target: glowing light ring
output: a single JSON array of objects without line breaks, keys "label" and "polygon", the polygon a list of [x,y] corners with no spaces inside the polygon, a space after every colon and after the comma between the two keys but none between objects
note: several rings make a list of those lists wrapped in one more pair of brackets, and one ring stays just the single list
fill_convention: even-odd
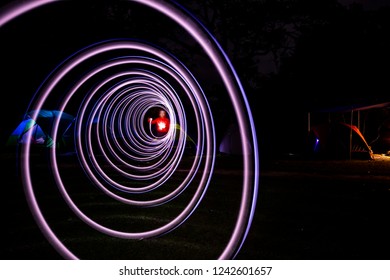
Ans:
[{"label": "glowing light ring", "polygon": [[[206,190],[212,173],[213,159],[208,157],[205,161],[205,169],[209,172],[204,172],[197,189],[194,194],[192,199],[180,214],[174,219],[163,226],[154,230],[136,233],[130,233],[113,230],[99,224],[88,217],[76,206],[66,191],[65,187],[61,179],[57,164],[55,151],[51,151],[52,164],[56,182],[63,197],[68,205],[77,216],[91,227],[105,234],[120,238],[141,239],[158,236],[169,232],[178,226],[186,220],[198,205]],[[55,86],[55,82],[62,78],[67,73],[67,69],[74,68],[92,54],[96,55],[98,53],[114,49],[133,48],[137,48],[140,50],[147,50],[169,62],[175,66],[175,69],[180,69],[182,74],[184,73],[187,78],[191,78],[191,75],[186,74],[182,66],[165,54],[147,45],[134,42],[114,42],[97,46],[78,56],[71,60],[61,68],[59,72],[42,92],[41,103],[43,104],[46,96],[50,93],[52,88]],[[183,185],[175,191],[163,198],[145,202],[126,199],[108,191],[98,180],[94,180],[95,184],[102,188],[105,193],[122,202],[141,206],[150,205],[156,206],[174,198],[177,194],[181,193]],[[199,113],[202,124],[206,124],[209,130],[205,135],[208,145],[205,147],[209,154],[215,154],[215,148],[212,119],[209,116],[208,107],[199,107],[203,111]],[[203,94],[197,86],[195,82],[191,80],[187,80],[187,84],[197,93],[197,98],[190,97],[194,100],[200,101]],[[64,100],[59,106],[61,111],[65,110],[67,104],[75,91],[81,83],[80,81],[71,92],[65,96]],[[80,156],[84,168],[89,172],[88,165],[82,152]],[[85,113],[83,109],[79,112],[79,121],[83,119]],[[54,129],[57,130],[59,121],[54,125]],[[94,111],[89,119],[95,119]],[[85,104],[88,104],[91,97],[89,95]],[[110,96],[110,94],[106,94],[103,99],[104,100]],[[81,139],[78,141],[79,151],[81,151],[80,146]],[[89,124],[88,133],[90,134],[91,121]],[[95,107],[99,108],[99,101]],[[99,169],[100,176],[103,171]],[[210,120],[205,122],[205,118]],[[89,135],[84,138],[88,139]]]},{"label": "glowing light ring", "polygon": [[[203,94],[197,84],[181,65],[171,57],[150,46],[135,42],[114,42],[100,45],[99,45],[73,58],[58,70],[56,74],[41,91],[40,97],[35,108],[38,110],[42,108],[45,100],[56,85],[68,72],[90,57],[106,51],[117,49],[136,49],[149,52],[174,66],[175,69],[180,69],[181,74],[186,77],[186,84],[197,94],[194,96],[189,96],[202,112],[196,112],[198,119],[198,125],[201,131],[205,129],[206,146],[205,144],[206,155],[215,155],[215,143],[214,128],[207,103],[203,98]],[[154,230],[144,232],[134,233],[123,232],[110,229],[95,222],[85,215],[73,202],[62,182],[58,169],[55,150],[51,150],[51,156],[53,174],[60,192],[68,205],[75,214],[88,225],[97,230],[108,235],[120,238],[137,239],[141,239],[159,236],[169,232],[184,222],[196,208],[203,196],[208,186],[213,169],[214,157],[206,157],[204,164],[206,172],[202,173],[198,187],[191,200],[181,213],[174,219],[163,226]],[[144,206],[149,204],[158,205],[171,199],[182,191],[179,189],[162,199],[158,199],[148,202],[131,201],[109,192],[101,185],[99,181],[94,180],[95,184],[100,186],[108,194],[120,201],[126,203],[131,203]],[[82,79],[64,98],[62,102],[59,106],[60,111],[66,111],[66,106],[77,89],[85,79]],[[88,165],[81,151],[80,158],[83,163],[83,167],[88,170]],[[26,169],[26,177],[29,177],[29,166],[27,161],[23,164]],[[84,110],[79,111],[79,119],[84,119]],[[56,121],[53,128],[55,132],[58,130],[59,121]],[[26,145],[25,147],[28,155],[30,146]],[[54,234],[50,231],[50,238],[56,238]],[[31,181],[26,181],[27,185],[31,185]],[[56,132],[55,135],[52,140],[56,141]],[[88,103],[89,95],[85,104]],[[93,119],[94,115],[88,119]]]},{"label": "glowing light ring", "polygon": [[[99,175],[103,177],[107,182],[119,189],[135,193],[139,192],[139,193],[151,190],[159,186],[166,181],[166,180],[175,170],[183,153],[185,137],[185,130],[180,132],[179,144],[178,147],[175,151],[174,157],[166,165],[161,167],[158,174],[161,178],[159,181],[147,187],[141,188],[132,188],[125,186],[119,184],[105,176],[104,170],[100,168],[95,158],[94,153],[89,140],[88,141],[88,153],[93,162],[93,166],[97,169]],[[195,158],[190,172],[179,188],[175,195],[169,195],[163,200],[154,201],[160,205],[164,201],[168,201],[186,188],[191,179],[197,172],[199,168],[202,149],[199,149]],[[97,101],[87,123],[89,134],[92,129],[92,122],[89,120],[100,119],[102,104],[106,104],[112,93],[115,93],[117,88],[114,87],[104,95],[102,99]],[[104,186],[101,184],[88,166],[86,156],[85,158],[81,143],[81,139],[88,139],[88,134],[86,137],[77,139],[79,152],[84,167],[91,178],[100,188],[104,189]],[[149,180],[153,178],[154,173],[147,175],[141,175],[129,174],[121,171],[116,165],[112,163],[108,157],[105,157],[107,162],[115,169],[123,175],[129,178],[134,179]],[[81,134],[80,130],[86,108],[93,96],[95,92],[95,90],[87,96],[83,106],[80,110],[79,117],[76,124],[77,130],[77,134]],[[182,122],[183,127],[186,128],[185,119],[185,115],[181,108],[181,102],[177,97],[174,101],[176,105],[175,107],[180,114],[178,114],[179,122]],[[69,95],[72,96],[83,83],[88,79],[100,71],[100,68],[86,75],[71,91]],[[109,68],[115,65],[119,65],[125,63],[134,63],[133,59],[129,58],[114,61],[103,65],[102,68]],[[99,88],[109,80],[130,74],[141,74],[143,71],[135,71],[131,72],[120,73],[106,79],[95,87]],[[150,170],[161,165],[159,162],[143,168],[139,168],[122,161],[116,154],[115,157],[125,165],[136,168],[139,171]],[[123,82],[116,87],[121,88],[133,82],[137,84],[142,82],[144,88],[147,84],[144,79],[139,81],[136,79]],[[150,107],[156,106],[162,102],[161,95],[154,93],[149,93],[155,98],[155,102],[147,105]],[[164,139],[173,139],[173,130],[171,129],[168,136],[161,138],[156,141],[158,143],[164,143],[172,144],[171,142]],[[107,121],[110,109],[104,109],[105,113],[103,119],[103,127],[108,128],[113,126],[107,124]],[[199,147],[203,147],[202,133],[199,133],[200,136],[197,143]],[[144,100],[148,99],[148,92],[142,91],[142,99]],[[148,202],[142,203],[140,202],[136,205],[151,206],[153,202]],[[203,122],[202,114],[200,115],[199,126],[202,129],[201,123]],[[105,138],[106,146],[111,146],[106,136]],[[100,139],[97,140],[102,151],[104,149],[101,143]],[[129,204],[133,204],[136,202],[132,200],[126,200]],[[177,76],[173,76],[180,82],[185,85]],[[131,114],[133,118],[137,118],[137,114]],[[161,149],[161,144],[159,144],[156,148]],[[141,114],[141,119],[145,119],[145,116]],[[176,119],[172,112],[173,121]],[[110,120],[115,120],[115,117],[111,117]],[[150,73],[146,73],[150,79]],[[146,111],[147,107],[141,111]],[[168,111],[174,112],[170,108]],[[150,159],[152,157],[146,157],[146,159]],[[119,94],[116,98],[120,98]],[[139,62],[139,59],[135,61]],[[119,119],[123,119],[121,116]],[[145,89],[150,90],[150,88]],[[192,93],[187,93],[191,95]]]},{"label": "glowing light ring", "polygon": [[[235,228],[227,246],[218,259],[225,259],[234,258],[237,253],[240,249],[247,235],[252,221],[257,199],[258,181],[258,154],[256,134],[250,108],[245,96],[244,91],[234,70],[228,58],[213,36],[207,31],[207,29],[189,14],[182,9],[162,1],[135,0],[134,2],[140,3],[150,7],[166,15],[175,21],[186,30],[194,38],[198,41],[213,62],[223,80],[231,98],[235,112],[238,118],[239,130],[243,140],[244,164],[244,178],[241,205]],[[24,182],[26,195],[31,209],[37,222],[41,227],[43,232],[49,241],[65,258],[73,259],[78,258],[64,246],[50,229],[41,213],[33,192],[31,180],[29,172],[28,160],[24,160],[23,167],[27,171]],[[33,9],[56,1],[50,0],[45,1],[41,0],[30,3],[19,3],[16,5],[7,7],[0,12],[0,27],[9,21]],[[23,151],[29,153],[30,145],[29,141]],[[213,162],[207,161],[206,165],[213,166]],[[206,133],[211,129],[206,125]],[[42,105],[42,102],[36,106]],[[56,129],[58,129],[58,122]]]},{"label": "glowing light ring", "polygon": [[[125,102],[135,101],[135,107],[140,110],[140,107],[136,97],[125,97],[127,98],[119,102],[119,107],[113,108],[114,112],[111,116],[109,114],[111,109],[107,106],[102,122],[104,142],[106,147],[110,148],[110,152],[113,157],[122,164],[132,168],[136,171],[152,170],[156,167],[162,166],[164,171],[169,171],[167,167],[162,165],[166,158],[167,151],[171,147],[169,137],[155,141],[157,143],[151,148],[147,145],[142,145],[138,150],[136,144],[139,142],[129,130],[125,135],[122,130],[119,130],[119,134],[123,136],[123,139],[128,139],[125,143],[133,153],[132,155],[122,147],[120,145],[116,138],[111,139],[114,143],[119,151],[129,159],[140,161],[146,161],[155,159],[161,157],[161,159],[156,163],[152,165],[142,167],[134,166],[120,157],[113,149],[109,139],[108,134],[115,129],[114,126],[115,119],[135,119],[132,124],[127,126],[127,127],[131,126],[136,127],[137,120],[140,122],[139,114],[127,112],[127,117],[123,117],[125,108],[123,108]],[[140,180],[149,180],[154,177],[149,174],[145,175],[130,174],[123,171],[106,156],[107,161],[111,167],[115,169],[123,175],[128,178]],[[97,109],[92,112],[92,119],[96,118],[100,119],[101,117],[102,106],[106,103],[111,94],[115,93],[116,89],[114,87],[113,92],[108,92],[104,99],[97,102]],[[99,166],[95,159],[93,148],[89,141],[88,146],[88,152],[91,156],[93,160],[94,166]],[[104,147],[99,135],[98,127],[95,128],[97,134],[100,151],[104,152]],[[123,95],[127,94],[126,91],[119,94],[112,100],[108,103],[113,103]],[[141,93],[144,99],[148,99],[150,97],[142,91]],[[88,121],[88,130],[92,131],[92,123]],[[156,172],[152,174],[155,176],[161,175]],[[164,174],[166,178],[171,172]],[[119,86],[126,86],[126,83],[123,83]],[[100,168],[99,173],[105,173]],[[83,148],[79,145],[80,152]],[[117,184],[115,186],[121,188],[121,186]],[[134,83],[139,81],[130,81]],[[119,114],[117,110],[121,110]],[[118,114],[118,118],[114,116]],[[88,136],[84,138],[88,140]],[[118,125],[121,129],[121,124]],[[168,134],[170,137],[172,133]],[[138,100],[142,102],[144,100]],[[150,137],[148,140],[151,141]],[[108,124],[108,119],[110,120]]]},{"label": "glowing light ring", "polygon": [[[127,119],[132,120],[131,124],[125,127],[125,133],[120,129],[119,132],[125,140],[126,147],[130,149],[134,154],[131,154],[121,147],[116,138],[111,139],[117,144],[119,150],[130,159],[141,161],[148,161],[156,158],[161,155],[158,154],[148,154],[149,150],[155,152],[159,151],[162,152],[167,150],[170,145],[165,145],[172,142],[172,130],[164,137],[156,140],[152,138],[148,135],[144,134],[145,138],[140,138],[138,134],[138,130],[134,130],[133,132],[129,131],[129,127],[137,127],[137,123],[142,123],[143,118],[145,118],[143,113],[152,104],[149,99],[155,96],[160,98],[159,102],[163,102],[172,106],[168,99],[161,100],[162,94],[156,94],[152,92],[148,93],[151,89],[146,88],[147,91],[140,91],[140,95],[134,96],[129,102],[133,101],[136,112],[132,113],[129,109],[124,118],[124,111],[119,113],[118,119]],[[104,132],[106,135],[109,128],[112,132],[114,129],[114,118],[109,119],[111,124],[107,125],[108,114],[105,114],[102,126],[106,128]],[[150,170],[157,166],[162,166],[161,161],[151,166],[147,166],[139,169],[143,170]],[[125,165],[132,167],[128,162],[121,160],[118,155],[114,155],[116,159]],[[141,176],[135,176],[130,178],[142,179]],[[138,82],[148,83],[148,80],[141,80]],[[155,140],[153,144],[151,148],[149,143],[154,140]],[[144,106],[141,105],[145,98],[146,100]],[[141,72],[134,72],[131,74],[141,74]],[[137,80],[131,81],[136,83],[139,81]],[[154,84],[151,80],[150,85]],[[119,123],[121,129],[122,123]],[[138,142],[142,141],[143,145]],[[111,102],[117,101],[115,99]],[[122,108],[123,111],[126,108]],[[137,144],[140,144],[139,148]]]}]

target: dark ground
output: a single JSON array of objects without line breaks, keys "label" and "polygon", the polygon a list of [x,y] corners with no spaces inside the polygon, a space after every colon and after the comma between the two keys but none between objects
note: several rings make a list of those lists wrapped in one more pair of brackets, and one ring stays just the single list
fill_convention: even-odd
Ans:
[{"label": "dark ground", "polygon": [[[356,160],[322,161],[291,158],[287,159],[260,161],[260,185],[256,211],[250,232],[236,259],[295,260],[318,259],[338,260],[342,259],[363,260],[389,259],[390,239],[390,230],[387,224],[390,211],[390,159],[378,156],[376,160]],[[62,241],[82,259],[213,259],[218,257],[231,231],[239,195],[240,177],[236,171],[236,159],[223,155],[222,165],[216,165],[216,174],[209,191],[200,206],[186,223],[167,235],[149,240],[121,240],[104,236],[87,227],[67,209],[54,189],[43,192],[39,199],[46,216]],[[35,223],[27,206],[21,185],[15,180],[7,179],[3,184],[1,200],[3,208],[1,214],[4,222],[1,252],[1,259],[62,259],[42,235]],[[67,166],[69,172],[66,176],[68,183],[74,187],[75,199],[79,201],[89,215],[110,226],[133,230],[147,225],[154,226],[166,220],[168,216],[176,215],[175,209],[170,206],[161,210],[151,210],[146,214],[145,210],[129,210],[122,205],[109,202],[95,191],[77,190],[83,183],[82,174],[71,166]],[[5,172],[3,178],[13,178],[15,174],[13,159],[8,154],[2,157]],[[183,202],[179,200],[176,206]]]},{"label": "dark ground", "polygon": [[264,166],[261,177],[259,201],[252,230],[239,257],[243,259],[327,259],[336,260],[340,259],[365,260],[389,259],[390,242],[388,238],[390,230],[387,224],[387,219],[390,213],[390,179],[389,175],[390,161],[384,157],[373,161],[359,160],[332,161],[280,160],[271,161],[268,166]]}]

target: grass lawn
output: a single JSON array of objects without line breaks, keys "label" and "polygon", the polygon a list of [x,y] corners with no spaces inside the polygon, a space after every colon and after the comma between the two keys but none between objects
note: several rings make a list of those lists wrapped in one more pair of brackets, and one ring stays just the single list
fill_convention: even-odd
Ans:
[{"label": "grass lawn", "polygon": [[[390,246],[387,218],[390,213],[390,162],[384,157],[372,161],[358,160],[334,161],[321,161],[297,159],[269,160],[260,163],[260,185],[256,210],[250,232],[235,259],[388,259]],[[218,155],[216,167],[206,194],[196,210],[182,225],[165,235],[141,240],[125,239],[108,236],[88,226],[71,211],[60,195],[55,185],[47,175],[50,171],[43,165],[36,164],[33,168],[36,196],[47,221],[60,240],[80,259],[217,259],[230,237],[236,219],[241,189],[242,176],[237,158]],[[173,201],[157,207],[140,208],[124,204],[110,198],[91,184],[80,168],[71,161],[63,161],[61,170],[67,189],[80,209],[96,222],[115,230],[135,232],[149,230],[163,225],[179,214],[191,198],[195,189],[190,188]],[[1,259],[62,259],[41,233],[30,213],[15,167],[13,156],[4,154],[2,158],[5,167],[2,198],[2,214],[6,230],[1,252]],[[163,195],[163,190],[155,190],[154,195]]]}]

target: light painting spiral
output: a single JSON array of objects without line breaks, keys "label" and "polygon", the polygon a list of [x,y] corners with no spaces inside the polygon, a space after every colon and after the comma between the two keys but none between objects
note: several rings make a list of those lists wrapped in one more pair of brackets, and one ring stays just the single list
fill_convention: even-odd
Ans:
[{"label": "light painting spiral", "polygon": [[[217,159],[216,125],[207,94],[191,70],[172,53],[146,41],[125,38],[100,41],[84,47],[64,60],[48,75],[36,92],[28,109],[33,120],[38,117],[39,112],[54,104],[59,115],[54,121],[52,133],[53,143],[58,143],[62,112],[71,112],[76,116],[72,124],[74,145],[78,164],[93,187],[106,197],[131,208],[158,208],[173,203],[178,210],[174,216],[153,226],[132,231],[116,228],[87,213],[69,190],[56,147],[49,150],[50,172],[61,196],[70,210],[88,227],[110,237],[128,240],[141,240],[158,238],[174,231],[190,219],[211,187]],[[235,221],[229,238],[218,259],[234,259],[245,240],[250,228],[257,200],[259,164],[256,135],[252,117],[243,89],[231,63],[213,36],[187,11],[177,4],[167,1],[134,0],[130,1],[148,7],[172,20],[183,28],[201,47],[215,67],[226,89],[236,117],[242,145],[242,171],[241,196],[236,216],[230,218]],[[62,257],[69,259],[79,259],[78,255],[58,236],[45,217],[36,195],[30,154],[33,145],[28,140],[22,151],[24,155],[21,166],[24,189],[33,216],[46,238]],[[16,2],[0,11],[0,28],[25,14],[49,4],[62,1],[46,1]],[[159,134],[148,119],[159,110],[165,110],[170,124],[167,133]],[[186,203],[179,206],[176,201],[185,193],[190,194]],[[185,156],[190,143],[193,149],[191,156]]]}]

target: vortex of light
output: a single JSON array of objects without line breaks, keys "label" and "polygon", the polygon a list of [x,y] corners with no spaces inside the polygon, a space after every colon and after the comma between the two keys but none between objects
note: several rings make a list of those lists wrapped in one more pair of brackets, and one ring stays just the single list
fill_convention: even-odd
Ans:
[{"label": "vortex of light", "polygon": [[[183,153],[183,148],[171,149],[173,136],[173,128],[162,138],[151,140],[156,142],[155,146],[149,147],[150,137],[139,137],[138,142],[143,141],[142,149],[137,149],[137,141],[128,141],[131,153],[127,155],[126,161],[120,161],[125,165],[129,165],[131,171],[136,172],[132,174],[118,168],[110,159],[110,154],[118,159],[105,130],[102,136],[106,139],[97,138],[97,142],[101,152],[108,163],[119,172],[132,179],[142,179],[152,183],[142,188],[133,188],[120,184],[109,178],[94,156],[97,152],[93,148],[92,139],[92,120],[96,118],[100,119],[104,110],[103,127],[114,129],[112,125],[106,123],[109,119],[113,124],[118,120],[125,120],[136,119],[133,123],[125,122],[124,127],[132,126],[133,135],[145,135],[141,125],[148,108],[156,104],[162,104],[172,116],[173,121],[178,123],[185,128],[185,116],[180,101],[173,90],[168,91],[168,85],[158,87],[159,91],[156,93],[156,82],[164,84],[163,80],[151,73],[142,73],[142,71],[136,71],[117,74],[104,80],[91,91],[80,110],[77,122],[77,135],[85,135],[77,139],[78,154],[84,168],[94,183],[98,186],[108,195],[124,203],[141,206],[154,206],[167,202],[184,190],[198,171],[203,148],[198,150],[191,170],[178,188],[164,197],[150,201],[137,201],[124,198],[110,191],[104,183],[127,192],[146,192],[161,186],[174,173]],[[169,62],[172,68],[163,69],[185,86],[196,112],[199,132],[198,147],[204,147],[207,155],[215,155],[214,128],[208,106],[201,90],[186,69],[162,52],[148,45],[135,42],[114,42],[99,45],[78,55],[60,70],[42,93],[44,97],[49,95],[55,85],[55,81],[60,80],[69,71],[88,58],[103,52],[126,48],[146,51],[158,56],[165,61]],[[55,149],[51,153],[53,168],[58,185],[63,196],[70,207],[81,219],[92,227],[106,234],[122,238],[131,238],[140,239],[162,235],[172,230],[186,220],[199,203],[208,185],[213,169],[213,157],[206,158],[202,179],[192,200],[179,216],[163,227],[151,231],[139,233],[130,233],[115,231],[105,227],[93,221],[80,211],[67,193],[58,170]],[[143,58],[129,58],[111,62],[96,69],[79,81],[65,98],[60,107],[60,111],[66,111],[66,105],[81,85],[94,75],[105,68],[112,68],[115,64],[143,62]],[[124,75],[134,77],[124,81],[104,92],[104,96],[93,103],[93,110],[86,110],[90,101],[97,93],[100,88],[111,80]],[[160,158],[155,163],[144,168],[139,168],[127,163],[132,157],[136,157],[134,162],[138,163],[144,159],[150,160],[154,157]],[[162,68],[166,66],[160,64],[155,61],[146,59],[146,63]],[[92,169],[96,171],[103,178],[104,182],[99,181]],[[128,111],[125,115],[130,116],[124,118],[117,112]],[[82,128],[82,122],[87,123],[87,129],[83,133]],[[106,155],[102,143],[110,150]],[[86,153],[84,150],[82,141],[85,141]],[[178,142],[183,142],[184,137],[180,137]],[[86,112],[90,113],[84,122]],[[90,162],[88,162],[86,154],[89,155]],[[58,129],[58,121],[54,129]],[[165,90],[165,96],[160,90]],[[166,152],[173,152],[169,154],[169,159]],[[95,131],[98,136],[100,131]]]},{"label": "vortex of light", "polygon": [[[101,42],[80,51],[71,57],[58,67],[45,82],[39,91],[33,109],[37,112],[42,109],[50,95],[67,76],[92,58],[116,51],[140,52],[144,55],[122,55],[96,66],[80,78],[65,95],[59,106],[59,111],[66,111],[69,105],[83,92],[84,95],[77,115],[75,140],[79,162],[90,180],[103,192],[108,196],[123,203],[143,207],[154,207],[171,201],[188,188],[197,173],[201,173],[201,177],[191,200],[176,217],[162,226],[144,232],[128,232],[115,230],[102,225],[86,215],[76,204],[68,193],[58,168],[55,149],[50,150],[50,158],[55,181],[62,196],[71,210],[84,222],[98,231],[113,237],[129,239],[141,239],[159,236],[168,233],[186,221],[196,209],[206,192],[213,174],[215,157],[215,131],[212,114],[205,95],[197,82],[187,68],[171,55],[153,46],[139,42],[126,40]],[[234,229],[230,239],[219,259],[233,259],[243,244],[250,228],[257,200],[258,180],[258,155],[256,135],[252,117],[243,89],[231,63],[213,36],[188,12],[183,8],[165,1],[133,0],[167,16],[181,26],[198,42],[215,66],[227,89],[238,121],[244,158],[243,165],[243,181],[241,202]],[[140,199],[130,198],[125,194],[142,194],[164,187],[164,183],[174,177],[184,152],[188,111],[184,109],[183,98],[191,104],[191,113],[196,121],[197,132],[196,143],[197,147],[196,154],[187,175],[172,191],[160,197],[151,199]],[[35,197],[31,178],[29,156],[31,142],[22,147],[26,156],[22,162],[23,182],[31,211],[45,236],[53,246],[65,259],[78,259],[59,239],[45,220]],[[157,107],[167,111],[172,124],[166,135],[157,137],[144,122],[151,109]],[[17,3],[0,11],[0,27],[17,17],[31,10],[56,1],[52,0],[29,3]],[[107,168],[120,174],[131,182],[137,181],[143,182],[142,186],[120,183],[111,176],[111,172],[106,172]],[[85,94],[83,86],[88,83],[94,83],[94,87]],[[55,143],[59,124],[58,118],[53,127]],[[174,129],[175,125],[179,126],[180,130]],[[118,69],[114,75],[112,69]],[[111,74],[107,75],[109,68]]]}]

